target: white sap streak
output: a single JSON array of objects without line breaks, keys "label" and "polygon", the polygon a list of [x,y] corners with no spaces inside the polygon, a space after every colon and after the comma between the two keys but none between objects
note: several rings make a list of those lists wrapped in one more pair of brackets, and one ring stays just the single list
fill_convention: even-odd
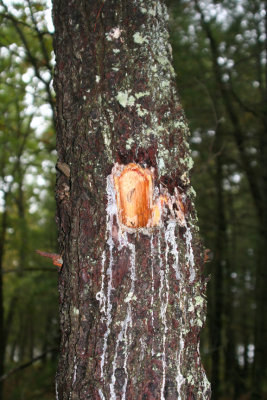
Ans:
[{"label": "white sap streak", "polygon": [[[165,286],[165,303],[163,300],[162,302],[160,314],[164,326],[163,339],[162,366],[163,372],[161,390],[161,400],[165,400],[164,393],[165,384],[166,380],[166,337],[168,329],[167,325],[166,314],[169,298],[169,274],[168,255],[169,249],[168,242],[165,235],[166,248],[165,259],[165,272],[162,267],[161,250],[160,241],[160,237],[158,240],[158,252],[160,259],[160,278],[161,276],[160,284],[160,288],[159,292],[161,297],[163,286]],[[166,236],[166,231],[165,234]]]},{"label": "white sap streak", "polygon": [[102,255],[101,272],[101,290],[96,294],[96,298],[99,302],[100,312],[105,314],[106,312],[106,297],[104,288],[105,276],[105,270],[106,252],[104,251]]},{"label": "white sap streak", "polygon": [[135,254],[135,245],[132,243],[128,243],[128,247],[130,248],[131,252],[131,286],[130,293],[132,297],[131,298],[128,305],[127,311],[126,322],[127,324],[125,332],[125,337],[124,358],[124,370],[126,375],[124,383],[122,390],[122,400],[126,400],[126,392],[128,381],[128,376],[127,365],[129,353],[128,352],[128,341],[130,345],[132,342],[132,338],[131,329],[128,331],[130,331],[129,336],[129,341],[127,335],[128,327],[132,328],[132,301],[131,301],[134,297],[135,285],[136,275]]},{"label": "white sap streak", "polygon": [[[136,273],[136,252],[135,245],[131,243],[128,243],[128,246],[131,250],[131,287],[130,292],[133,293],[133,298],[134,296],[135,287]],[[126,396],[126,392],[128,381],[128,373],[127,369],[128,355],[128,339],[126,335],[125,348],[125,352],[124,350],[125,357],[124,364],[124,368],[126,375],[122,393],[122,400],[125,400]],[[129,344],[133,343],[132,342],[132,333],[131,335],[132,329],[131,331],[132,325],[132,308],[131,299],[130,301],[127,310],[127,316],[128,326],[130,327],[129,340]],[[127,330],[126,333],[127,335]]]},{"label": "white sap streak", "polygon": [[[132,322],[131,309],[131,305],[128,306],[127,315],[127,319],[128,325],[125,334],[125,353],[124,366],[124,370],[126,375],[124,384],[122,390],[122,400],[125,400],[126,398],[126,392],[128,381],[128,373],[127,369],[128,355],[128,343],[127,330],[129,325],[131,330],[132,326]],[[129,341],[131,344],[131,334],[129,337]]]},{"label": "white sap streak", "polygon": [[101,283],[101,290],[97,293],[96,297],[100,304],[100,311],[104,313],[105,317],[106,326],[106,330],[104,336],[103,349],[101,357],[101,361],[100,365],[101,371],[101,378],[104,378],[104,369],[107,347],[107,343],[108,337],[110,333],[110,325],[112,321],[112,317],[111,313],[112,309],[111,297],[111,293],[113,289],[112,282],[112,278],[113,256],[114,240],[113,242],[112,230],[114,217],[117,215],[117,207],[116,202],[115,193],[111,176],[108,176],[106,189],[107,195],[107,208],[106,227],[107,243],[109,247],[109,265],[106,274],[108,278],[107,296],[105,295],[104,290],[104,267],[106,255],[102,255],[102,265],[103,275],[102,279],[103,285],[103,292]]},{"label": "white sap streak", "polygon": [[132,243],[128,243],[127,246],[131,251],[131,292],[134,293],[135,287],[136,274],[136,270],[135,249],[135,245]]},{"label": "white sap streak", "polygon": [[184,347],[184,340],[182,337],[182,332],[180,333],[179,346],[179,350],[177,353],[177,369],[176,382],[177,386],[178,400],[181,400],[182,398],[180,394],[182,384],[184,383],[185,379],[181,372],[181,359]]},{"label": "white sap streak", "polygon": [[141,344],[140,357],[141,362],[144,358],[145,349],[146,345],[145,341],[143,337],[141,337],[140,342]]},{"label": "white sap streak", "polygon": [[105,400],[105,398],[101,389],[98,389],[98,392],[101,400]]},{"label": "white sap streak", "polygon": [[114,359],[112,363],[113,369],[110,386],[110,395],[111,400],[116,400],[116,394],[114,389],[116,380],[115,374],[117,366],[118,348],[120,343],[124,343],[124,350],[123,348],[124,356],[124,362],[123,367],[125,374],[125,381],[122,390],[122,395],[121,399],[124,400],[126,399],[126,392],[128,381],[127,360],[128,362],[128,348],[132,341],[131,332],[128,338],[128,331],[132,332],[131,331],[132,323],[132,307],[131,303],[134,296],[136,275],[135,246],[134,244],[128,242],[127,235],[126,233],[121,243],[126,247],[130,249],[131,253],[131,257],[130,259],[131,263],[131,267],[130,271],[131,275],[131,286],[129,291],[124,301],[128,302],[127,313],[125,318],[121,325],[122,327],[121,331],[116,339],[116,347],[115,352]]},{"label": "white sap streak", "polygon": [[177,220],[170,220],[168,223],[167,228],[165,232],[165,237],[166,243],[167,245],[171,244],[171,254],[173,255],[174,259],[174,265],[172,265],[172,266],[175,271],[175,275],[177,280],[181,280],[181,277],[179,269],[179,256],[176,238],[175,235],[175,229],[177,224]]},{"label": "white sap streak", "polygon": [[113,369],[110,386],[110,399],[115,400],[116,400],[115,385],[116,379],[115,374],[117,366],[118,349],[119,345],[119,344],[124,342],[124,363],[123,367],[126,375],[125,381],[123,386],[122,395],[122,399],[125,400],[126,392],[127,385],[128,381],[127,362],[128,358],[128,338],[127,333],[129,325],[131,328],[132,324],[131,307],[129,303],[127,310],[127,314],[122,324],[122,328],[116,340],[116,347],[115,352],[114,359],[112,363],[113,367]]},{"label": "white sap streak", "polygon": [[[170,251],[174,258],[174,265],[171,265],[175,271],[175,275],[177,280],[181,280],[181,274],[179,268],[179,256],[177,243],[175,234],[175,230],[177,222],[176,220],[169,220],[165,233],[166,249],[166,273],[168,269],[168,252]],[[181,400],[180,391],[181,391],[181,387],[184,382],[184,378],[181,372],[181,359],[184,347],[184,341],[182,337],[182,332],[180,332],[179,345],[179,350],[177,353],[177,370],[176,381],[178,397],[178,400]],[[187,251],[187,255],[189,252],[191,247],[191,242],[186,241]],[[190,252],[190,261],[192,261],[191,257],[192,255]],[[193,259],[193,264],[190,264],[191,266],[195,264]],[[188,230],[185,231],[188,232]],[[186,228],[187,230],[187,225]]]},{"label": "white sap streak", "polygon": [[56,380],[55,385],[56,399],[57,400],[59,400],[58,389],[58,385]]},{"label": "white sap streak", "polygon": [[[177,207],[178,205],[179,213],[180,217],[179,222],[181,226],[185,227],[186,230],[184,235],[186,242],[186,253],[185,255],[188,262],[190,273],[190,274],[189,280],[191,284],[194,281],[195,277],[195,271],[194,267],[195,263],[194,259],[194,255],[192,247],[192,234],[190,228],[187,223],[185,218],[184,213],[180,206],[180,202],[176,201]],[[178,191],[176,189],[176,196],[180,197],[179,196]],[[185,197],[183,197],[183,200],[185,200]]]},{"label": "white sap streak", "polygon": [[[112,284],[114,259],[113,256],[114,243],[113,236],[113,226],[114,220],[117,220],[117,207],[115,190],[112,176],[108,176],[106,190],[107,194],[106,241],[108,245],[108,267],[105,273],[105,265],[107,256],[105,251],[102,256],[101,279],[101,288],[96,297],[99,302],[100,311],[103,315],[103,320],[106,324],[106,330],[104,335],[100,366],[101,372],[101,378],[104,379],[104,371],[107,349],[107,344],[110,333],[110,327],[112,323],[112,317],[111,313],[112,309],[111,295],[113,288]],[[115,386],[116,380],[115,374],[117,367],[117,362],[119,345],[123,344],[124,362],[123,366],[125,373],[125,381],[122,390],[122,400],[126,400],[126,392],[128,381],[128,373],[127,368],[129,344],[132,342],[131,332],[132,322],[132,301],[134,297],[136,275],[135,254],[135,245],[129,242],[127,233],[122,231],[119,225],[118,238],[119,244],[118,249],[127,248],[130,250],[130,268],[131,284],[130,289],[124,301],[128,303],[126,317],[121,323],[121,329],[116,339],[116,347],[113,361],[112,362],[112,373],[111,380],[109,385],[110,389],[110,400],[116,400]],[[102,400],[105,399],[103,393],[99,388],[98,392]],[[105,282],[106,276],[108,281],[106,289]]]},{"label": "white sap streak", "polygon": [[108,337],[110,333],[110,325],[112,321],[111,311],[112,309],[111,296],[111,292],[113,288],[112,285],[112,272],[113,258],[112,253],[113,245],[112,238],[107,241],[109,242],[108,243],[110,248],[110,255],[109,266],[107,270],[107,274],[109,278],[108,284],[107,295],[107,304],[105,314],[106,318],[105,319],[107,328],[104,337],[103,351],[101,357],[101,378],[105,377],[104,376],[104,369],[105,359],[107,347],[107,343]]},{"label": "white sap streak", "polygon": [[159,297],[161,301],[163,287],[164,279],[164,271],[162,267],[161,249],[160,238],[160,237],[158,237],[158,255],[159,259],[160,275],[160,280]]},{"label": "white sap streak", "polygon": [[76,359],[76,355],[74,358],[74,369],[73,380],[72,384],[73,386],[76,381],[77,375],[77,368]]},{"label": "white sap streak", "polygon": [[189,280],[191,284],[194,281],[195,277],[195,272],[194,267],[195,263],[194,260],[194,256],[192,246],[192,233],[186,222],[185,226],[186,230],[185,234],[186,244],[186,255],[185,255],[189,264],[190,274]]}]

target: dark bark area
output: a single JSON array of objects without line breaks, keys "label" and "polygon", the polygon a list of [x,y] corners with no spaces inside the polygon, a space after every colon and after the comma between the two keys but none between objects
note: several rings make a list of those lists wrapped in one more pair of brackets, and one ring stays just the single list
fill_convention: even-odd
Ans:
[{"label": "dark bark area", "polygon": [[[187,143],[188,130],[176,92],[166,25],[167,15],[165,5],[159,1],[114,1],[100,3],[93,1],[54,0],[55,50],[57,63],[54,82],[57,95],[57,145],[59,161],[70,166],[70,177],[58,172],[57,191],[59,237],[63,263],[59,276],[61,344],[56,384],[56,399],[201,399],[210,397],[210,389],[200,360],[199,349],[199,334],[205,318],[205,280],[203,276],[203,249],[199,239],[189,174],[192,164]],[[114,166],[124,165],[134,163],[149,169],[154,177],[154,201],[159,194],[169,199],[162,212],[160,224],[154,228],[124,229],[119,222],[113,180]]]}]

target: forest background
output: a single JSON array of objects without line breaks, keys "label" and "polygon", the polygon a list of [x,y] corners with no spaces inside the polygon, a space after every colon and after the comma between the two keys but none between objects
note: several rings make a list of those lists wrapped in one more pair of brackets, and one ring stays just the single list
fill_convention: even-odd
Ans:
[{"label": "forest background", "polygon": [[[169,22],[174,64],[179,92],[191,130],[191,146],[194,163],[192,180],[195,191],[200,230],[206,248],[210,250],[205,273],[209,278],[207,323],[202,333],[201,354],[213,391],[212,399],[238,399],[267,398],[266,369],[266,324],[267,178],[267,2],[259,0],[209,0],[203,1],[169,0]],[[0,377],[3,391],[2,398],[10,400],[54,399],[54,380],[59,340],[57,284],[57,267],[48,259],[36,254],[36,250],[57,253],[57,238],[54,191],[56,172],[56,139],[54,121],[54,93],[52,83],[54,61],[53,48],[53,27],[51,19],[51,2],[47,0],[0,0],[0,270]]]}]

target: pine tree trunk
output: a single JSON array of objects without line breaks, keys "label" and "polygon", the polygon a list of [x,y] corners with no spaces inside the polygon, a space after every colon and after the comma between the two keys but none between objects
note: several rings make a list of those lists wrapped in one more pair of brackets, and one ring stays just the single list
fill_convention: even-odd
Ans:
[{"label": "pine tree trunk", "polygon": [[59,161],[66,164],[66,173],[57,173],[57,192],[59,240],[64,261],[59,276],[61,347],[56,382],[56,399],[210,399],[210,389],[199,356],[199,334],[205,320],[205,280],[203,276],[203,249],[199,239],[189,174],[192,163],[187,145],[188,129],[176,91],[166,24],[168,16],[165,5],[160,1],[113,0],[108,2],[61,0],[54,0],[54,10],[56,67],[54,80],[57,97],[57,145]]}]

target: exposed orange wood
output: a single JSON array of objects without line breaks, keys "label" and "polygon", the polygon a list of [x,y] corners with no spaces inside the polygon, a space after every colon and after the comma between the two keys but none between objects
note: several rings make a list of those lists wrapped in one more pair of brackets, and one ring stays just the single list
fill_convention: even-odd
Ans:
[{"label": "exposed orange wood", "polygon": [[114,178],[117,194],[117,201],[121,222],[126,226],[131,228],[146,227],[152,216],[152,177],[150,171],[142,168],[136,164],[132,163],[124,168],[120,176],[114,176]]},{"label": "exposed orange wood", "polygon": [[165,201],[164,196],[162,196],[153,203],[153,177],[152,172],[148,169],[144,169],[136,164],[132,163],[125,166],[119,175],[115,174],[114,179],[116,190],[119,215],[122,224],[130,228],[138,228],[156,226],[160,221],[161,209]]}]

